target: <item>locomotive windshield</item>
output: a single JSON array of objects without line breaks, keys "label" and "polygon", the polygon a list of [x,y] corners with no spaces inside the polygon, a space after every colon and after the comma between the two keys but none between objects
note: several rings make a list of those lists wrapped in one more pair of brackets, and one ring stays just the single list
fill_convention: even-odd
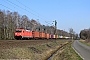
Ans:
[{"label": "locomotive windshield", "polygon": [[22,30],[16,30],[16,32],[22,32]]}]

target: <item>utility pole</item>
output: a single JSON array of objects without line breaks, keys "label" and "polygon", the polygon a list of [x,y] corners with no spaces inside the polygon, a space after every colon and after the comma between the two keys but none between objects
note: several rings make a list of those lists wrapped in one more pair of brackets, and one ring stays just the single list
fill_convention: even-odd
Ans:
[{"label": "utility pole", "polygon": [[57,34],[57,21],[56,20],[52,22],[55,22],[55,30],[54,34]]}]

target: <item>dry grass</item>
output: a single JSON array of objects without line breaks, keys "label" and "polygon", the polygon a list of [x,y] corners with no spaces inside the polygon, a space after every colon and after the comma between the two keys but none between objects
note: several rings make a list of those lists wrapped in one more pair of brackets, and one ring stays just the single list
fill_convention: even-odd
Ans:
[{"label": "dry grass", "polygon": [[90,46],[90,42],[88,42],[84,40],[80,40],[80,42],[88,46]]},{"label": "dry grass", "polygon": [[72,49],[71,44],[72,43],[69,44],[62,49],[61,49],[58,51],[57,52],[51,59],[52,60],[83,60],[79,57],[81,56],[78,56],[74,50]]},{"label": "dry grass", "polygon": [[[14,47],[9,49],[7,47],[6,49],[3,48],[3,49],[0,50],[0,59],[30,59],[30,60],[44,60],[52,54],[52,52],[54,52],[59,46],[63,45],[65,42],[68,42],[68,40],[66,41],[66,40],[51,41],[47,43],[42,43],[40,42],[41,44],[38,43],[38,45],[37,44],[35,45],[35,42],[34,45],[33,44],[30,46],[29,42],[25,42],[25,44],[24,44],[24,42],[23,43],[24,45],[28,45],[24,47],[21,47],[21,44],[20,47],[16,47],[16,44],[15,47],[13,46]],[[6,47],[6,45],[4,45]],[[18,42],[19,43],[19,42]],[[3,43],[4,44],[4,43]],[[28,44],[27,44],[28,43]],[[10,45],[10,44],[9,44]],[[19,45],[19,44],[18,44]]]}]

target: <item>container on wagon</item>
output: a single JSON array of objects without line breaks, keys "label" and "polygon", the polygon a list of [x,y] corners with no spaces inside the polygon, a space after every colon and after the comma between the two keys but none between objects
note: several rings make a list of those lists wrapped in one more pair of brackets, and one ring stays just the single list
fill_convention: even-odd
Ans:
[{"label": "container on wagon", "polygon": [[51,34],[49,34],[49,38],[51,39]]},{"label": "container on wagon", "polygon": [[55,36],[51,34],[51,39],[55,38],[53,37]]},{"label": "container on wagon", "polygon": [[57,40],[59,38],[57,34],[56,36]]},{"label": "container on wagon", "polygon": [[48,33],[47,36],[48,40],[50,37]]},{"label": "container on wagon", "polygon": [[48,39],[50,38],[50,35],[47,33],[45,33],[45,38]]},{"label": "container on wagon", "polygon": [[39,31],[40,35],[39,34],[40,38],[45,38],[45,33],[41,32],[40,33]]},{"label": "container on wagon", "polygon": [[58,37],[57,33],[55,36],[56,40]]},{"label": "container on wagon", "polygon": [[53,35],[53,38],[55,38],[55,35]]},{"label": "container on wagon", "polygon": [[60,35],[58,35],[58,38],[60,38]]},{"label": "container on wagon", "polygon": [[65,36],[62,36],[63,39],[65,39]]},{"label": "container on wagon", "polygon": [[31,32],[33,33],[33,38],[39,38],[39,32],[35,31]]},{"label": "container on wagon", "polygon": [[60,38],[63,38],[63,36],[60,36]]},{"label": "container on wagon", "polygon": [[46,33],[42,32],[42,38],[45,38],[45,34]]}]

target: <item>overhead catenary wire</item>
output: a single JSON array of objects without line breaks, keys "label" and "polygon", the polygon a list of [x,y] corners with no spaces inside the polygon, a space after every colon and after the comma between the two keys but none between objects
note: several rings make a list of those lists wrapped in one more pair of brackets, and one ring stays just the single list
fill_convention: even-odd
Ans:
[{"label": "overhead catenary wire", "polygon": [[[28,7],[19,1],[17,0],[16,1],[26,7],[35,12],[35,11]],[[37,12],[36,11],[36,13],[37,13]]]},{"label": "overhead catenary wire", "polygon": [[22,7],[21,7],[14,3],[8,0],[5,1],[7,1],[20,8],[26,11],[31,14],[40,18],[44,21],[46,19],[44,19],[33,13]]},{"label": "overhead catenary wire", "polygon": [[[7,2],[5,0],[2,0],[8,4],[12,6],[12,3],[10,3],[10,2],[8,3],[8,1]],[[12,9],[2,4],[2,6],[6,7],[6,8],[9,8],[11,11]],[[17,8],[17,7],[15,7],[17,5],[13,6],[14,8]],[[21,12],[25,12],[23,10],[20,10]],[[29,15],[31,16],[30,14],[27,14],[29,16]],[[14,12],[15,10],[13,10]],[[14,5],[14,4],[13,4]],[[19,9],[19,8],[18,9]],[[18,11],[17,12],[18,12]],[[35,17],[34,18],[35,18]]]},{"label": "overhead catenary wire", "polygon": [[[2,4],[0,4],[2,6],[9,9],[10,10],[14,11],[14,10]],[[27,15],[29,15],[28,13]],[[22,10],[22,12],[23,12],[23,11]]]},{"label": "overhead catenary wire", "polygon": [[23,8],[12,2],[8,0],[5,0],[16,6],[22,9],[23,9],[28,12],[34,15],[36,15],[32,13],[24,8]]},{"label": "overhead catenary wire", "polygon": [[[12,6],[10,3],[5,0],[3,0],[4,2],[5,4],[5,1],[8,5]],[[17,8],[15,7],[13,6],[13,8]],[[15,9],[14,10],[15,12]]]},{"label": "overhead catenary wire", "polygon": [[0,5],[13,11],[14,11],[14,10],[2,4],[0,4]]},{"label": "overhead catenary wire", "polygon": [[[24,6],[34,12],[37,13],[37,14],[43,16],[41,17],[47,18],[42,15],[38,13],[29,7],[28,7],[19,1],[17,0],[16,1]],[[46,19],[51,20],[49,18]],[[39,15],[38,17],[40,17]]]},{"label": "overhead catenary wire", "polygon": [[[46,19],[43,19],[43,17],[47,19],[47,20],[51,20],[50,19],[43,16],[32,9],[19,1],[20,0],[16,0],[16,1],[27,8],[36,13],[39,15],[41,15],[43,20],[44,20]],[[37,17],[42,18],[40,16]],[[49,22],[48,23],[51,25]],[[45,22],[47,21],[43,21]]]}]

